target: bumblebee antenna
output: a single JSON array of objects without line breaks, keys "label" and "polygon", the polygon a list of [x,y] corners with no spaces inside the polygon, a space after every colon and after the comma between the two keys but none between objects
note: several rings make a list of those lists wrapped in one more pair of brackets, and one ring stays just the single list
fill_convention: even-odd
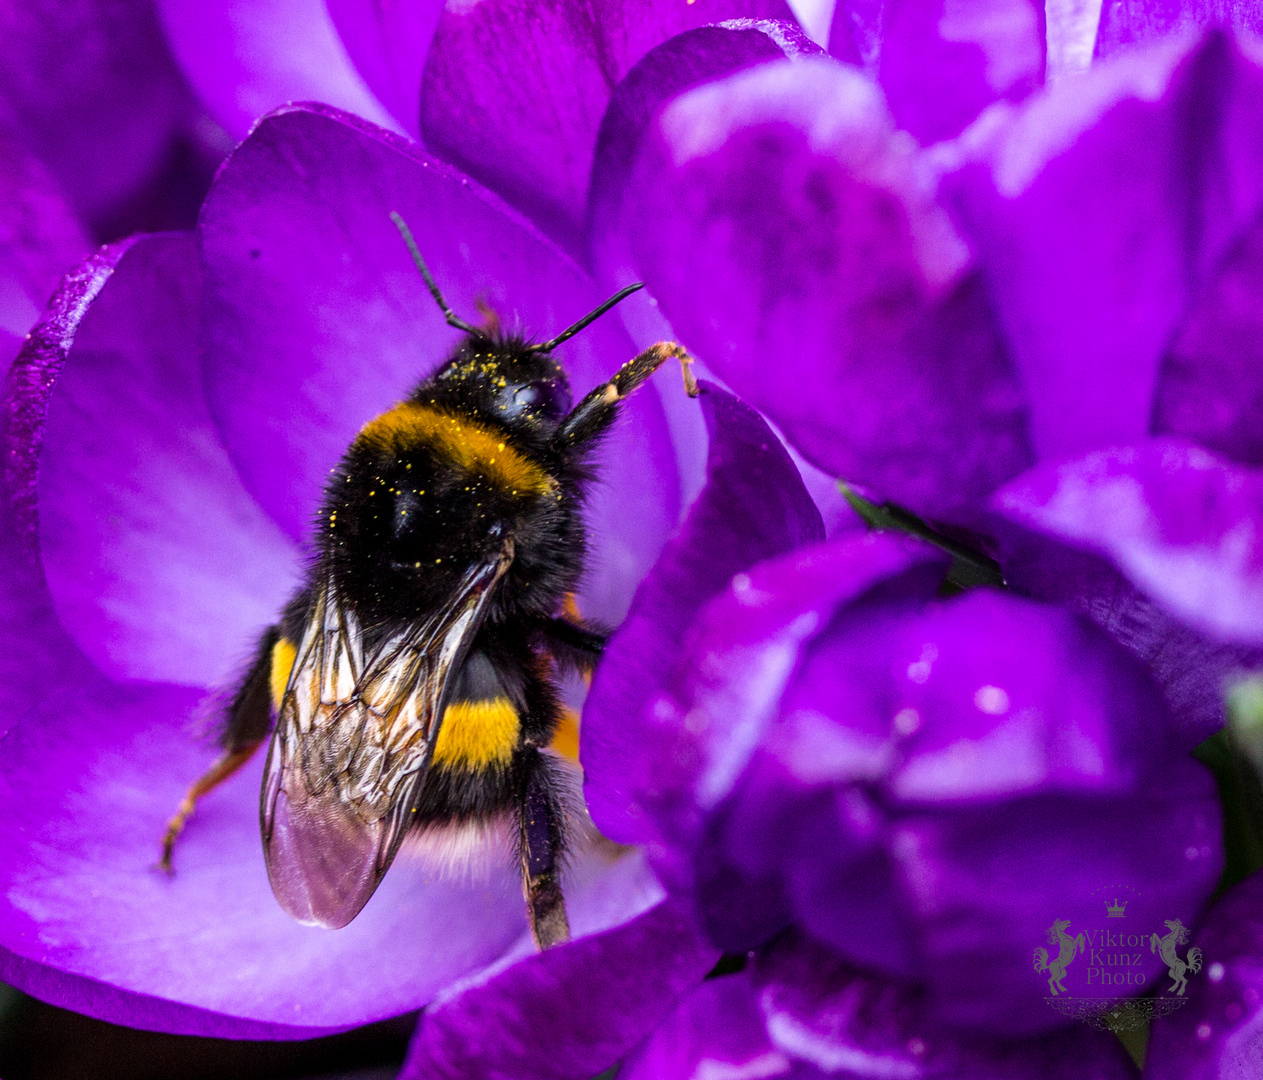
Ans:
[{"label": "bumblebee antenna", "polygon": [[482,338],[486,336],[484,332],[455,315],[442,296],[422,257],[412,233],[402,216],[392,210],[389,215],[402,237],[417,268],[420,272],[431,294],[443,313],[448,325],[473,336]]},{"label": "bumblebee antenna", "polygon": [[644,287],[644,283],[636,283],[625,287],[595,309],[551,340],[530,346],[526,351],[533,353],[548,353],[581,331],[628,296]]}]

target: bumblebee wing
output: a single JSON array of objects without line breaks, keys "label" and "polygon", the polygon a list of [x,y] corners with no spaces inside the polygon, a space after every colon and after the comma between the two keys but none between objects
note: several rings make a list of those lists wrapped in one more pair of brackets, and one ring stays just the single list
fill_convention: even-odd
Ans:
[{"label": "bumblebee wing", "polygon": [[403,837],[438,734],[450,677],[457,670],[484,619],[495,586],[513,560],[511,541],[493,558],[471,567],[439,612],[388,635],[365,657],[363,633],[353,610],[342,601],[329,577],[316,588],[311,610],[282,701],[268,755],[261,798],[261,824],[266,865],[274,893],[286,911],[301,922],[339,928],[361,911],[387,870]]}]

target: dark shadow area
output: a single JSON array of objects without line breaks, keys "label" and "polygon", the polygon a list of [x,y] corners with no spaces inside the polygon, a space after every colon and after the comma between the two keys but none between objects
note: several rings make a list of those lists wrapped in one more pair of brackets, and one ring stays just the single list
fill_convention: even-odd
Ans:
[{"label": "dark shadow area", "polygon": [[343,1077],[347,1080],[389,1080],[401,1066],[418,1014],[399,1017],[337,1035],[298,1042],[251,1042],[154,1033],[113,1025],[39,1002],[7,987],[0,987],[0,1076],[7,1080],[202,1080],[270,1080]]},{"label": "dark shadow area", "polygon": [[144,187],[133,193],[132,197],[89,219],[87,223],[95,243],[107,243],[138,232],[157,232],[193,229],[196,224],[202,202],[220,164],[231,148],[231,141],[209,121],[205,121],[200,130],[174,135],[160,166]]}]

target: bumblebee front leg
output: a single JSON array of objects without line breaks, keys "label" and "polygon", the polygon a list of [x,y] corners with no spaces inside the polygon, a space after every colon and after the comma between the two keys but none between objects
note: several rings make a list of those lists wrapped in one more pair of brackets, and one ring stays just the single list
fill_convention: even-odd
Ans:
[{"label": "bumblebee front leg", "polygon": [[621,367],[611,380],[595,388],[565,417],[551,441],[553,448],[563,451],[584,444],[602,433],[613,422],[620,402],[641,385],[669,358],[680,360],[686,391],[690,397],[697,397],[698,389],[691,370],[692,358],[681,346],[673,342],[660,342],[650,347]]},{"label": "bumblebee front leg", "polygon": [[561,670],[573,670],[590,677],[602,655],[608,636],[607,632],[564,618],[541,619],[537,625],[547,651],[553,658]]},{"label": "bumblebee front leg", "polygon": [[270,733],[274,658],[280,636],[279,627],[271,627],[261,638],[255,659],[233,697],[226,714],[226,722],[219,741],[224,753],[190,786],[164,831],[159,868],[170,874],[173,869],[172,860],[175,843],[195,809],[197,800],[229,778],[247,762]]},{"label": "bumblebee front leg", "polygon": [[518,764],[521,778],[519,813],[519,837],[523,885],[533,939],[541,950],[570,940],[570,933],[564,898],[560,886],[561,855],[564,849],[563,810],[554,793],[555,784],[550,783],[548,758],[536,748],[528,746],[521,751]]}]

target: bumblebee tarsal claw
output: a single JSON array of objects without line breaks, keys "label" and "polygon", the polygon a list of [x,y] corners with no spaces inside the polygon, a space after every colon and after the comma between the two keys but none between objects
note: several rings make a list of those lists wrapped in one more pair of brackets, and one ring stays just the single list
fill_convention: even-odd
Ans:
[{"label": "bumblebee tarsal claw", "polygon": [[195,810],[197,801],[235,773],[251,758],[260,745],[260,740],[255,740],[225,753],[200,777],[191,785],[166,827],[158,868],[169,874],[173,873],[173,854],[176,841]]},{"label": "bumblebee tarsal claw", "polygon": [[700,391],[692,367],[694,360],[686,351],[682,350],[677,355],[680,363],[685,391],[690,398],[698,398]]}]

